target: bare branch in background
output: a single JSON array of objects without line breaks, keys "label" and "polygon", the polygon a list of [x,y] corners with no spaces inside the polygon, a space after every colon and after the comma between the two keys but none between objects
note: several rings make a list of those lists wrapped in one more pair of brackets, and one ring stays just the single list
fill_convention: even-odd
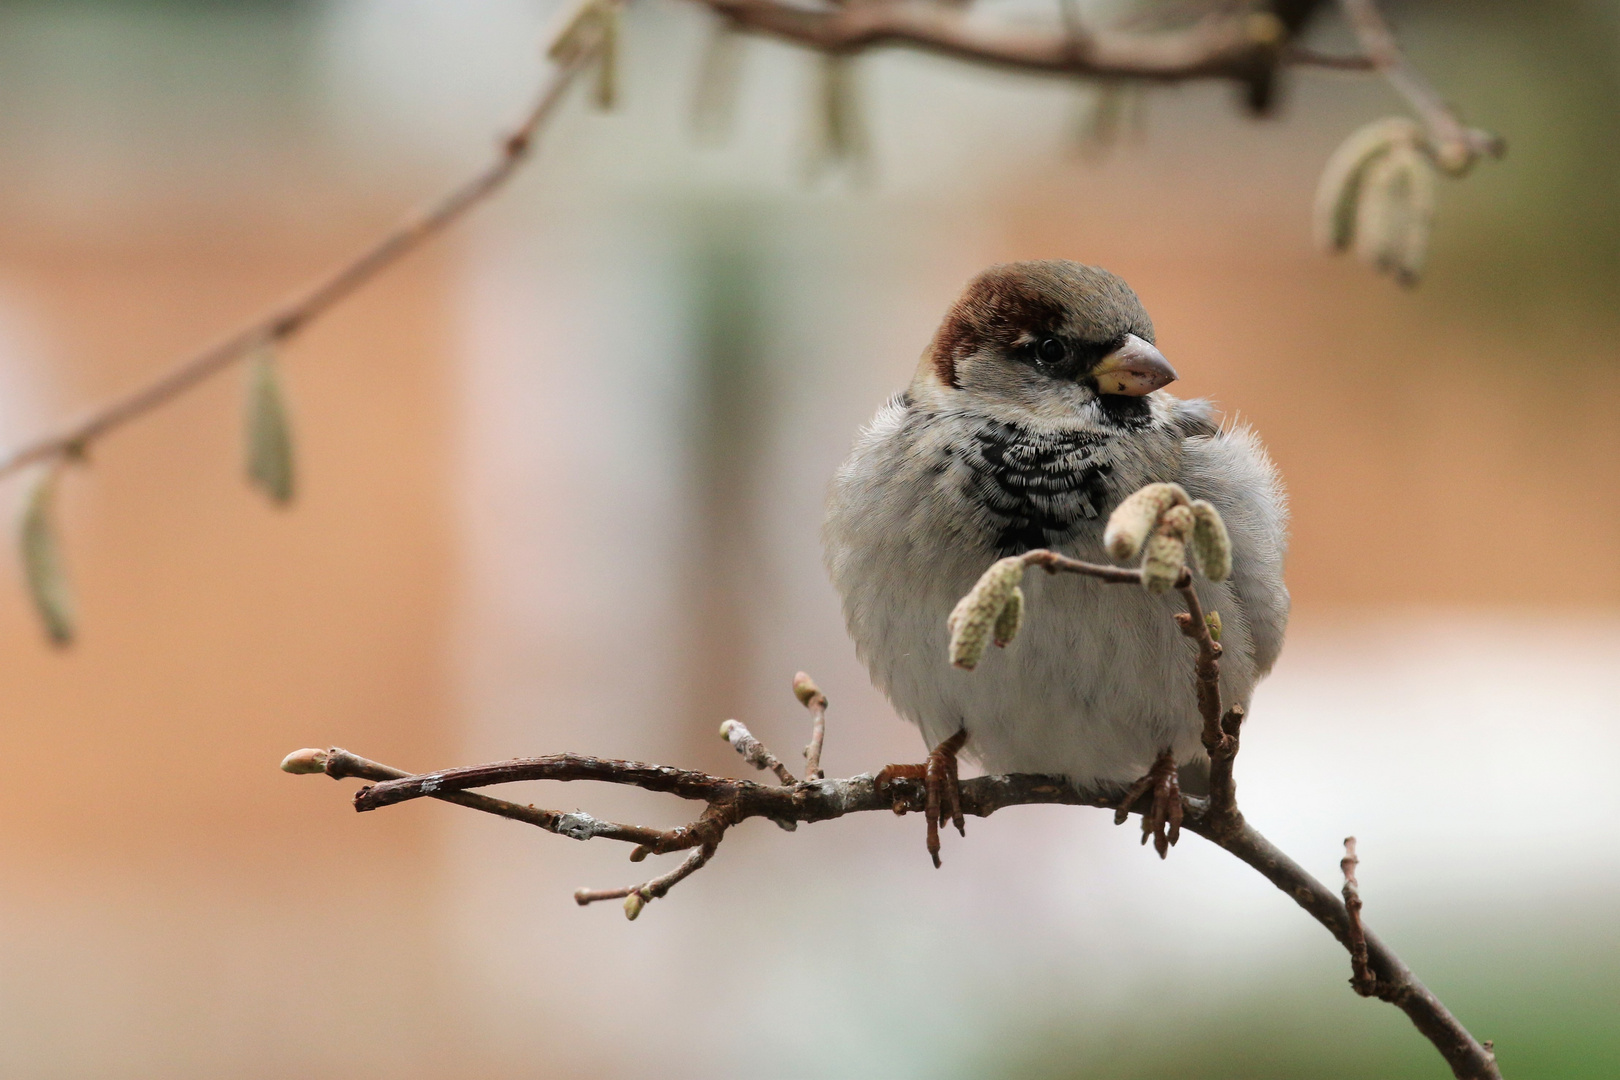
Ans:
[{"label": "bare branch in background", "polygon": [[[822,53],[828,66],[823,88],[824,158],[859,162],[862,137],[851,95],[849,60],[867,48],[896,45],[930,51],[961,61],[1047,74],[1140,82],[1224,79],[1245,87],[1251,107],[1266,109],[1277,70],[1288,65],[1381,72],[1407,97],[1426,125],[1429,154],[1439,168],[1461,175],[1481,156],[1501,154],[1500,138],[1465,126],[1404,58],[1373,0],[1340,0],[1366,52],[1360,57],[1329,57],[1301,47],[1292,39],[1324,0],[1302,0],[1270,11],[1253,9],[1210,14],[1183,28],[1125,32],[1088,29],[1070,4],[1064,4],[1049,29],[992,23],[947,0],[884,0],[814,9],[772,0],[694,0],[719,14],[731,28],[776,36]],[[391,265],[447,228],[502,187],[530,155],[534,142],[577,75],[594,67],[597,105],[609,107],[617,96],[621,10],[629,0],[586,0],[571,10],[548,50],[554,64],[534,105],[487,167],[412,215],[341,267],[142,386],[103,404],[75,423],[0,455],[0,478],[30,465],[85,461],[92,443],[152,411],[248,356],[275,349]],[[1366,158],[1335,187],[1323,181],[1331,219],[1343,223],[1345,207],[1364,209],[1356,218],[1357,246],[1368,260],[1407,283],[1414,282],[1426,250],[1431,202],[1425,174],[1399,153]],[[271,383],[261,377],[249,420],[250,478],[279,503],[292,498],[292,449],[278,397],[269,409]],[[711,49],[712,72],[699,96],[707,113],[720,114],[735,78],[736,58],[730,35],[722,34]],[[1347,247],[1352,231],[1335,226],[1331,248]],[[48,629],[58,643],[72,639],[56,619]]]},{"label": "bare branch in background", "polygon": [[959,5],[917,0],[889,0],[817,9],[768,0],[697,0],[730,20],[734,25],[827,53],[856,53],[881,46],[906,46],[977,64],[1031,72],[1096,77],[1123,77],[1170,82],[1202,78],[1250,79],[1257,68],[1300,59],[1280,52],[1286,30],[1276,17],[1263,13],[1210,21],[1179,32],[1125,34],[1087,32],[1073,18],[1045,29],[991,23]]},{"label": "bare branch in background", "polygon": [[1453,109],[1406,59],[1375,0],[1339,0],[1339,5],[1356,34],[1368,60],[1412,106],[1427,128],[1435,150],[1436,162],[1448,173],[1461,176],[1483,157],[1501,157],[1507,148],[1501,136],[1464,125]]},{"label": "bare branch in background", "polygon": [[182,361],[147,385],[107,402],[64,430],[25,444],[0,457],[0,477],[34,463],[82,458],[94,442],[125,424],[146,414],[263,347],[284,343],[387,268],[452,225],[503,186],[530,155],[536,136],[554,111],[577,74],[591,63],[601,45],[600,40],[581,48],[550,70],[535,104],[519,125],[502,140],[496,158],[479,172],[434,201],[407,216],[358,256],[248,323]]}]

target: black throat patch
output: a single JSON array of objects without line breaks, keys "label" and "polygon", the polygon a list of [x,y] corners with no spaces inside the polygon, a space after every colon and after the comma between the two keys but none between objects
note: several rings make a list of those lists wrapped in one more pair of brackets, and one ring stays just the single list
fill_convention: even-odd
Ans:
[{"label": "black throat patch", "polygon": [[996,533],[993,543],[1001,557],[1039,548],[1058,546],[1072,539],[1084,523],[1099,519],[1108,503],[1113,466],[1107,459],[1108,435],[1094,432],[1037,432],[1012,424],[985,419],[973,430],[971,439],[952,453],[965,475],[965,494],[986,512]]}]

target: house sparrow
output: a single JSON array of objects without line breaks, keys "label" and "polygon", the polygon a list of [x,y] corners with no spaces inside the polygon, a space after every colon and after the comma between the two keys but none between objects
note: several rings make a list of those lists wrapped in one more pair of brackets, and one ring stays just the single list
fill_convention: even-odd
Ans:
[{"label": "house sparrow", "polygon": [[1118,503],[1146,483],[1170,481],[1216,506],[1231,536],[1233,571],[1226,582],[1195,584],[1201,603],[1221,616],[1222,700],[1243,707],[1280,652],[1290,605],[1282,574],[1287,507],[1276,471],[1250,428],[1216,425],[1208,401],[1182,401],[1160,390],[1177,375],[1154,345],[1153,325],[1131,287],[1108,271],[1062,260],[994,265],[968,285],[924,351],[909,389],[887,402],[863,431],[832,484],[824,531],[825,559],[859,655],[901,716],[918,726],[932,752],[929,766],[891,766],[880,779],[907,773],[928,779],[930,851],[936,865],[940,799],[954,801],[957,750],[965,751],[990,772],[1060,774],[1082,790],[1122,789],[1152,773],[1174,786],[1178,769],[1190,785],[1207,766],[1192,676],[1196,646],[1174,623],[1178,598],[1076,576],[1032,575],[1027,581],[1023,629],[1006,650],[992,650],[972,673],[950,666],[946,617],[995,559],[1042,547],[1092,562],[1106,562],[1103,529]]}]

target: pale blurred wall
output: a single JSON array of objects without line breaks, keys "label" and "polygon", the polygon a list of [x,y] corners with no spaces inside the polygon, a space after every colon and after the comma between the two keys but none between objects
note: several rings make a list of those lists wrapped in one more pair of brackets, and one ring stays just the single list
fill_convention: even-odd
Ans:
[{"label": "pale blurred wall", "polygon": [[[568,111],[515,191],[334,315],[287,355],[305,472],[299,507],[274,513],[240,483],[232,377],[107,442],[71,484],[63,523],[86,629],[72,654],[46,650],[19,595],[0,601],[12,760],[49,761],[0,794],[10,873],[0,899],[0,1052],[15,1075],[632,1075],[933,1075],[1059,1046],[1078,1063],[1108,1045],[1129,1062],[1163,1041],[1129,1020],[1168,981],[1191,1022],[1222,1007],[1195,986],[1235,978],[1262,1004],[1282,985],[1328,988],[1297,1027],[1362,1032],[1361,1061],[1428,1066],[1417,1038],[1340,990],[1342,957],[1284,901],[1195,845],[1157,867],[1126,837],[1083,815],[998,815],[927,870],[912,821],[737,833],[713,867],[629,927],[611,906],[579,912],[568,892],[633,877],[622,855],[423,805],[355,818],[343,786],[273,772],[286,749],[334,742],[408,768],[566,748],[735,770],[713,728],[733,714],[782,746],[803,736],[785,680],[806,666],[834,695],[829,767],[847,773],[916,752],[850,657],[815,549],[821,489],[858,423],[906,377],[941,308],[968,275],[994,259],[1064,255],[1112,266],[1138,286],[1191,393],[1209,393],[1263,430],[1295,492],[1297,632],[1246,758],[1249,809],[1327,876],[1346,829],[1372,830],[1385,913],[1428,961],[1491,854],[1537,869],[1470,910],[1492,938],[1500,920],[1579,926],[1620,880],[1604,831],[1617,808],[1598,779],[1617,732],[1600,673],[1620,656],[1613,558],[1575,574],[1509,575],[1586,535],[1613,546],[1617,397],[1611,316],[1577,296],[1470,303],[1495,222],[1516,219],[1515,185],[1562,145],[1541,125],[1514,132],[1515,157],[1446,192],[1432,284],[1412,295],[1309,251],[1305,225],[1315,168],[1344,131],[1391,106],[1383,92],[1338,78],[1308,78],[1280,122],[1237,119],[1216,87],[1153,94],[1146,140],[1087,165],[1065,149],[1075,92],[898,55],[863,66],[878,153],[874,186],[801,180],[807,61],[776,45],[750,48],[739,123],[723,148],[695,149],[684,116],[703,24],[680,8],[633,15],[625,113]],[[354,248],[397,208],[473,165],[529,92],[542,6],[356,2],[321,6],[6,8],[3,39],[12,54],[0,316],[8,440],[36,430],[156,368]],[[1530,1013],[1528,982],[1495,990],[1457,960],[1447,990],[1498,1026]],[[1455,817],[1458,797],[1516,782],[1573,785],[1578,813],[1487,799],[1481,816]],[[674,822],[677,809],[621,793],[563,788],[522,797]],[[1198,931],[1187,904],[1222,915],[1219,940]],[[1519,98],[1543,101],[1546,76],[1528,72]]]}]

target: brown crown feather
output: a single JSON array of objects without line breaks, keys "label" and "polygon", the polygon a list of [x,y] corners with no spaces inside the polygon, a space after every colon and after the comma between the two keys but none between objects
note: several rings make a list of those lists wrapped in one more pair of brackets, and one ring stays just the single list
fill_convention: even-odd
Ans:
[{"label": "brown crown feather", "polygon": [[1036,336],[1066,332],[1088,340],[1110,341],[1131,332],[1152,343],[1153,327],[1135,293],[1122,279],[1103,269],[1062,259],[999,264],[986,269],[968,285],[941,323],[930,346],[932,364],[940,382],[958,389],[957,366],[962,359],[986,345],[1010,346],[1026,333]]}]

